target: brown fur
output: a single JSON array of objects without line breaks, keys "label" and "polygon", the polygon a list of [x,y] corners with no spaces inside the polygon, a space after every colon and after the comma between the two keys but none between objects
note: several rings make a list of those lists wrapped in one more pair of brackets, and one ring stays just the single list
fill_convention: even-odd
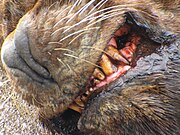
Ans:
[{"label": "brown fur", "polygon": [[[3,36],[7,36],[11,32],[12,32],[5,40],[2,51],[2,57],[4,66],[13,84],[16,88],[18,93],[27,101],[39,107],[44,117],[51,118],[65,111],[68,107],[79,94],[83,92],[99,58],[102,52],[93,49],[83,48],[84,46],[97,48],[103,51],[108,41],[114,32],[121,24],[125,23],[124,17],[128,12],[132,17],[133,21],[138,22],[137,25],[145,25],[147,31],[142,31],[148,35],[145,35],[144,43],[145,42],[159,46],[162,44],[175,44],[173,40],[178,41],[179,27],[179,12],[177,8],[178,0],[164,2],[160,0],[152,1],[148,0],[110,0],[99,9],[95,9],[92,13],[108,7],[120,5],[120,10],[115,13],[120,15],[96,23],[97,19],[83,22],[77,27],[75,25],[86,17],[90,10],[101,0],[97,0],[94,4],[90,6],[81,14],[74,16],[89,0],[84,0],[69,13],[75,1],[71,0],[67,1],[49,0],[27,1],[23,1],[23,3],[17,1],[7,0],[3,5]],[[165,72],[165,75],[161,73],[161,69],[158,68],[159,74],[152,70],[149,77],[144,70],[144,78],[139,77],[140,73],[138,66],[132,70],[137,70],[136,75],[130,72],[126,75],[129,79],[130,83],[125,83],[117,91],[115,86],[108,86],[101,89],[111,89],[111,91],[106,93],[102,93],[97,97],[89,101],[89,104],[79,120],[78,128],[85,133],[96,134],[167,134],[171,132],[174,134],[179,134],[179,104],[180,106],[178,80],[174,76]],[[157,61],[162,61],[171,70],[179,71],[178,67],[170,66],[168,62],[164,60],[166,50],[170,61],[170,54],[166,49],[161,52],[156,52],[161,59]],[[77,35],[70,35],[81,30],[88,30],[83,34],[76,38]],[[143,59],[141,62],[148,63],[148,59],[156,61],[156,58],[148,54],[151,58]],[[167,82],[168,77],[178,83],[173,86]],[[54,51],[55,48],[62,48],[67,50]],[[69,57],[66,53],[71,54],[76,57]],[[154,81],[160,79],[161,84]],[[101,15],[101,12],[94,15],[96,16]],[[129,78],[129,76],[134,76],[135,79]],[[143,80],[148,83],[143,85]],[[93,26],[88,27],[89,23]],[[172,40],[175,35],[176,39]],[[69,5],[69,9],[65,10]],[[133,84],[134,81],[138,84]],[[71,29],[67,29],[75,26]],[[170,35],[167,31],[170,31]]]}]

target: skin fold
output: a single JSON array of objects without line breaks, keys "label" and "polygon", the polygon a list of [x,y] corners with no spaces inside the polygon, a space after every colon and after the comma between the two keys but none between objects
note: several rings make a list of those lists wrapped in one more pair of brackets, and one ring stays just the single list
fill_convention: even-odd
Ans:
[{"label": "skin fold", "polygon": [[[1,51],[1,56],[2,62],[7,74],[16,90],[22,97],[30,103],[40,108],[40,114],[55,125],[49,128],[57,130],[59,133],[66,134],[122,135],[176,135],[180,134],[180,83],[179,79],[180,61],[179,62],[180,54],[179,48],[180,43],[178,10],[176,6],[179,1],[172,1],[165,3],[161,1],[141,0],[77,0],[71,0],[67,1],[63,0],[31,0],[28,5],[26,1],[9,2],[11,1],[4,2],[4,16],[3,21],[6,22],[4,26],[5,39]],[[81,114],[72,110],[68,109],[77,96],[85,92],[88,81],[96,67],[109,41],[115,32],[125,23],[129,23],[137,33],[139,33],[142,39],[142,45],[137,49],[136,54],[138,58],[134,67],[130,69],[127,73],[109,84],[98,89],[98,94],[93,94],[87,103],[84,110]],[[15,6],[6,6],[11,3]],[[169,2],[171,6],[167,6]],[[19,8],[22,4],[23,8]]]}]

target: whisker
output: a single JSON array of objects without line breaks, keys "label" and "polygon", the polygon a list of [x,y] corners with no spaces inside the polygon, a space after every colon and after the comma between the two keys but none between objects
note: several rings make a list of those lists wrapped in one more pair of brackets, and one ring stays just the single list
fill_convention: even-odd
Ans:
[{"label": "whisker", "polygon": [[73,25],[67,29],[62,33],[64,33],[73,28],[76,26],[80,25],[82,23],[87,21],[83,21],[85,20],[83,18],[81,21]]},{"label": "whisker", "polygon": [[[77,0],[75,4],[74,2],[73,8],[72,6],[71,11],[72,13],[72,9],[73,10],[75,6],[79,6],[82,2],[84,0]],[[68,15],[70,13],[69,11]]]},{"label": "whisker", "polygon": [[69,64],[66,64],[70,71],[71,71],[76,74],[77,75],[75,72],[73,72],[74,70],[73,71]]},{"label": "whisker", "polygon": [[90,25],[87,25],[87,28],[94,25],[95,24],[102,21],[115,16],[122,14],[123,13],[120,13],[116,14],[118,13],[110,15],[105,15],[101,18],[94,22],[89,23],[91,24],[87,23]]},{"label": "whisker", "polygon": [[106,53],[107,54],[105,51],[96,47],[86,46],[82,46],[82,48],[85,48],[94,49],[103,53]]},{"label": "whisker", "polygon": [[84,6],[83,9],[79,14],[81,15],[92,3],[96,1],[97,0],[92,0]]},{"label": "whisker", "polygon": [[60,12],[57,17],[59,17],[59,15],[60,15],[70,8],[71,8],[71,5],[68,6],[61,11]]},{"label": "whisker", "polygon": [[48,54],[51,55],[52,55],[52,53],[48,51]]},{"label": "whisker", "polygon": [[99,9],[109,0],[107,0],[103,2],[98,8]]},{"label": "whisker", "polygon": [[101,1],[97,4],[89,11],[88,15],[92,13],[103,1],[104,0]]},{"label": "whisker", "polygon": [[90,64],[99,68],[102,68],[96,64],[93,63],[85,59],[83,59],[73,55],[64,53],[65,56],[67,56],[77,59],[81,60]]},{"label": "whisker", "polygon": [[83,35],[84,34],[90,33],[88,32],[83,32],[81,33],[74,38],[69,42],[69,45],[79,37]]},{"label": "whisker", "polygon": [[[120,8],[113,10],[108,11],[101,14],[101,15],[94,17],[88,19],[91,20],[89,23],[96,19],[100,18],[100,20],[102,16],[103,17],[109,15],[113,13],[113,14],[117,14],[113,12],[116,12],[124,10],[128,10],[129,9],[130,11],[130,8],[124,7],[125,8]],[[132,7],[131,10],[133,9]],[[118,15],[119,15],[119,14],[118,13]]]},{"label": "whisker", "polygon": [[68,67],[69,70],[76,74],[74,71],[74,69],[73,71],[69,64],[66,63],[62,61],[63,60],[57,57],[57,59],[63,66]]},{"label": "whisker", "polygon": [[[109,18],[111,18],[117,16],[124,13],[121,12],[119,13],[113,13],[109,15],[105,15],[101,18],[87,26],[87,29],[90,25],[91,26],[97,23],[105,20]],[[133,10],[132,8],[131,10]],[[123,10],[123,9],[122,8],[122,10]],[[136,11],[136,10],[135,9],[135,11]],[[125,12],[125,11],[124,10],[124,12]]]},{"label": "whisker", "polygon": [[73,18],[81,12],[82,9],[83,11],[83,8],[82,8],[78,10],[66,23],[66,24],[70,22]]},{"label": "whisker", "polygon": [[80,0],[77,0],[73,5],[69,11],[68,14],[70,14],[74,8],[74,7],[78,5],[79,1]]},{"label": "whisker", "polygon": [[[125,5],[122,5],[114,6],[106,8],[103,9],[95,12],[90,15],[89,15],[77,23],[73,25],[67,29],[62,33],[64,33],[77,26],[81,24],[82,23],[86,22],[92,19],[91,17],[96,15],[97,14],[105,11],[109,12],[110,9],[118,8],[123,7],[127,7],[129,5],[133,6],[133,4],[129,4]],[[79,11],[75,14],[77,14],[81,11]],[[67,23],[70,21],[68,20],[66,23]]]},{"label": "whisker", "polygon": [[95,29],[99,29],[101,27],[94,27],[90,28],[86,29],[88,28],[86,28],[82,30],[80,30],[70,34],[59,41],[60,42],[61,42],[70,37],[85,31],[87,31]]},{"label": "whisker", "polygon": [[82,48],[87,48],[96,50],[106,54],[107,55],[111,57],[111,55],[105,51],[101,49],[94,47],[86,46],[82,46]]},{"label": "whisker", "polygon": [[70,14],[60,19],[53,27],[54,28],[63,21],[71,16]]},{"label": "whisker", "polygon": [[[67,7],[59,13],[57,17],[55,18],[57,18],[63,13],[71,7],[69,6]],[[59,20],[53,27],[53,28],[57,26],[59,24]]]},{"label": "whisker", "polygon": [[63,27],[62,27],[54,31],[51,35],[52,36],[56,34],[56,33],[61,31],[62,30],[67,28],[71,26],[65,26]]},{"label": "whisker", "polygon": [[67,51],[73,53],[75,52],[71,50],[66,48],[56,48],[53,50],[58,51]]},{"label": "whisker", "polygon": [[63,45],[61,44],[63,43],[58,42],[49,42],[48,45],[55,44]]},{"label": "whisker", "polygon": [[[130,8],[126,6],[130,6],[129,5],[133,6],[133,4],[128,4],[126,5],[121,5],[108,7],[95,12],[85,18],[88,18],[89,18],[96,15],[97,14],[98,14],[102,12],[104,12],[104,14],[106,14],[110,12],[114,11],[114,9],[118,9],[122,10],[119,8]],[[89,20],[90,19],[88,19],[88,20]]]},{"label": "whisker", "polygon": [[57,57],[57,59],[63,66],[67,66],[66,65],[61,59]]},{"label": "whisker", "polygon": [[47,11],[50,11],[51,8],[56,5],[60,3],[56,1],[57,2],[55,2],[48,7]]}]

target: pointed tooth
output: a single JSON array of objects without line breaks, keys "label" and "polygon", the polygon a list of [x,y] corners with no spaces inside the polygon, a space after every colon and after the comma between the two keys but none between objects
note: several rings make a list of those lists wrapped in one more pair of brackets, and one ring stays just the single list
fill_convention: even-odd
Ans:
[{"label": "pointed tooth", "polygon": [[110,46],[107,47],[106,51],[111,58],[112,56],[112,59],[122,62],[126,63],[124,64],[129,64],[129,62],[121,55],[117,49],[110,45]]},{"label": "pointed tooth", "polygon": [[80,107],[76,104],[75,103],[71,105],[70,104],[69,108],[77,112],[81,113],[84,109],[85,108]]},{"label": "pointed tooth", "polygon": [[104,80],[105,79],[105,75],[104,74],[99,68],[95,68],[94,73],[93,71],[93,75],[94,77],[99,79],[100,80]]},{"label": "pointed tooth", "polygon": [[111,39],[108,44],[114,46],[116,48],[117,48],[117,44],[115,38],[114,37],[112,38]]},{"label": "pointed tooth", "polygon": [[83,101],[81,100],[81,96],[78,96],[74,101],[69,107],[71,109],[76,111],[80,113],[82,112],[83,109],[84,111],[84,106],[85,106]]},{"label": "pointed tooth", "polygon": [[112,64],[108,57],[104,54],[103,54],[101,58],[100,65],[101,66],[103,71],[104,71],[105,75],[112,75],[110,74],[114,73],[112,66]]}]

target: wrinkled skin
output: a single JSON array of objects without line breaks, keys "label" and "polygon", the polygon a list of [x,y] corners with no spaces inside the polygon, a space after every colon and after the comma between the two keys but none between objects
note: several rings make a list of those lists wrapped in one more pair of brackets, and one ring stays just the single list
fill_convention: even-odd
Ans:
[{"label": "wrinkled skin", "polygon": [[[161,7],[152,1],[142,1],[138,3],[136,0],[129,1],[117,0],[109,0],[97,9],[98,3],[103,1],[97,0],[87,7],[88,0],[84,0],[78,4],[73,0],[69,2],[65,1],[58,2],[58,0],[48,1],[39,0],[35,5],[33,0],[34,7],[21,18],[14,31],[5,39],[2,49],[1,56],[4,67],[8,75],[17,91],[24,99],[40,108],[40,112],[43,117],[49,118],[53,123],[55,120],[55,128],[65,134],[79,134],[83,133],[85,134],[106,135],[132,134],[137,135],[141,134],[146,135],[156,135],[172,134],[176,135],[180,134],[180,89],[179,73],[180,67],[179,34],[174,27],[168,27],[167,16],[162,16]],[[93,95],[87,104],[82,114],[68,110],[68,107],[80,93],[84,92],[89,78],[90,78],[103,52],[93,48],[104,50],[107,44],[115,31],[127,21],[139,30],[144,40],[145,46],[143,46],[151,51],[143,51],[141,58],[137,61],[136,66],[118,79],[111,83],[101,88],[102,92],[97,95]],[[109,10],[102,10],[107,8]]]}]

